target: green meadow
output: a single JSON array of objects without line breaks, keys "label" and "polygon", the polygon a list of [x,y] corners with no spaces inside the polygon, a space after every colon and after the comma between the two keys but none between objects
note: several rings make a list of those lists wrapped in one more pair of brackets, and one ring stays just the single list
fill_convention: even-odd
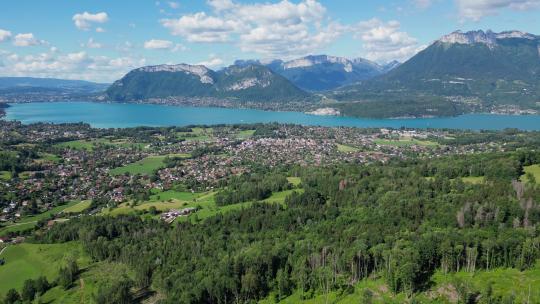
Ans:
[{"label": "green meadow", "polygon": [[533,175],[535,180],[537,184],[540,184],[540,165],[537,164],[535,165],[526,166],[522,169],[524,169],[525,174],[521,176],[521,180],[524,181],[527,179],[527,174],[529,173]]},{"label": "green meadow", "polygon": [[337,148],[339,152],[347,153],[352,152],[358,152],[359,150],[358,148],[346,145],[341,144],[337,144]]},{"label": "green meadow", "polygon": [[88,264],[90,260],[84,255],[81,244],[73,243],[51,244],[36,244],[26,243],[8,246],[1,256],[5,261],[4,265],[0,267],[0,296],[4,295],[9,289],[14,288],[20,291],[25,280],[30,279],[35,279],[40,276],[45,275],[49,281],[56,279],[59,268],[65,264],[67,258],[72,258],[76,259],[79,265],[84,266]]},{"label": "green meadow", "polygon": [[164,161],[166,157],[175,157],[186,158],[190,157],[190,154],[169,154],[171,155],[166,155],[150,156],[143,159],[127,165],[122,167],[115,168],[110,170],[110,174],[115,175],[119,175],[127,173],[134,175],[135,174],[140,174],[147,175],[152,174],[155,170],[160,169],[164,167]]},{"label": "green meadow", "polygon": [[408,138],[390,139],[378,139],[374,140],[375,143],[379,145],[383,145],[399,147],[410,146],[416,145],[430,147],[436,147],[440,145],[436,142],[425,140],[420,140],[412,138]]}]

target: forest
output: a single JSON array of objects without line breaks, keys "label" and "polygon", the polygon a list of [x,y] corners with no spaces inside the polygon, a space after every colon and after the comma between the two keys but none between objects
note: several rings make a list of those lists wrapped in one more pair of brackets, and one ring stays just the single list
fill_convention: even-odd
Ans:
[{"label": "forest", "polygon": [[[196,223],[183,222],[170,226],[160,221],[129,215],[115,217],[99,216],[85,216],[55,225],[47,232],[33,236],[33,242],[48,243],[80,242],[93,261],[113,261],[126,264],[135,272],[134,279],[127,279],[100,291],[96,298],[97,303],[129,303],[134,299],[130,289],[152,289],[163,295],[162,303],[251,303],[270,298],[277,302],[294,293],[300,293],[303,299],[335,292],[345,294],[353,292],[357,282],[382,277],[392,293],[406,293],[412,304],[417,295],[431,287],[434,273],[472,272],[500,268],[513,268],[521,271],[532,267],[540,256],[540,239],[538,227],[540,220],[540,188],[533,179],[523,177],[523,167],[540,162],[540,153],[529,148],[509,152],[451,156],[433,159],[392,160],[388,163],[375,163],[368,165],[336,165],[324,167],[293,167],[269,169],[263,176],[239,176],[224,183],[216,198],[218,204],[228,204],[243,200],[262,200],[267,192],[288,189],[285,174],[301,178],[303,191],[295,191],[281,204],[257,203],[238,211],[217,215]],[[512,296],[494,296],[492,291],[463,288],[459,290],[459,303],[514,303]],[[469,177],[483,177],[483,182],[466,182]],[[370,292],[365,292],[364,303],[370,303]]]}]

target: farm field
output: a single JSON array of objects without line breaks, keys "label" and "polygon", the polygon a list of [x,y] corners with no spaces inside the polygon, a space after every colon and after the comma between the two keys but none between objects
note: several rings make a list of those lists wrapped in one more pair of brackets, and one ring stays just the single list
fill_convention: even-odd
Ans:
[{"label": "farm field", "polygon": [[77,150],[86,150],[90,151],[94,149],[96,145],[100,144],[105,145],[112,145],[124,147],[136,147],[143,148],[147,144],[141,143],[136,143],[121,139],[99,138],[100,139],[82,140],[76,140],[58,143],[54,145],[57,147],[64,148],[69,148]]},{"label": "farm field", "polygon": [[435,142],[426,140],[420,140],[412,138],[400,138],[398,139],[378,139],[374,140],[375,143],[379,145],[384,145],[400,147],[406,146],[417,145],[429,147],[434,147],[439,146],[439,144]]},{"label": "farm field", "polygon": [[127,173],[132,174],[152,174],[156,170],[162,168],[164,165],[163,161],[167,157],[179,157],[186,158],[191,156],[188,154],[173,154],[169,155],[150,156],[136,162],[127,165],[122,167],[115,168],[110,170],[110,174],[115,175],[119,175]]},{"label": "farm field", "polygon": [[337,148],[339,152],[349,153],[350,152],[358,152],[359,150],[358,148],[346,145],[341,144],[337,144]]},{"label": "farm field", "polygon": [[64,213],[78,213],[82,212],[90,207],[92,201],[86,200],[79,202],[63,210]]}]

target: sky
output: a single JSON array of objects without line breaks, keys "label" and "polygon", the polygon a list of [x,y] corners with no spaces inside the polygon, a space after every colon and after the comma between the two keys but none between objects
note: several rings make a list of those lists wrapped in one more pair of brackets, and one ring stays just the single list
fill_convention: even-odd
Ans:
[{"label": "sky", "polygon": [[540,35],[540,0],[385,0],[375,1],[353,0],[179,0],[175,1],[127,0],[4,0],[0,12],[0,76],[26,76],[89,80],[99,82],[111,82],[121,77],[131,69],[147,65],[184,63],[205,65],[215,70],[231,64],[237,59],[288,60],[308,55],[323,54],[353,58],[362,57],[381,63],[397,60],[403,62],[442,36],[457,30],[519,30]]}]

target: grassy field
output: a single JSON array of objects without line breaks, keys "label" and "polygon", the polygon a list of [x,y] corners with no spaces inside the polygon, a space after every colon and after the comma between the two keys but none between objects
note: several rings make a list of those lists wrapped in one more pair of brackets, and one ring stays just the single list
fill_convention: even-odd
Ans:
[{"label": "grassy field", "polygon": [[196,128],[192,128],[192,132],[177,132],[176,134],[179,139],[183,139],[187,141],[206,141],[210,140],[213,136],[213,128],[202,128],[198,127]]},{"label": "grassy field", "polygon": [[293,186],[298,187],[301,183],[301,178],[299,177],[287,177],[288,182],[292,184]]},{"label": "grassy field", "polygon": [[524,181],[526,180],[526,174],[529,173],[533,175],[535,179],[537,184],[540,184],[540,165],[536,164],[537,165],[525,166],[524,169],[525,174],[521,176],[521,180]]},{"label": "grassy field", "polygon": [[59,143],[55,144],[56,147],[62,148],[66,148],[78,150],[92,150],[94,147],[94,142],[90,140],[73,140],[75,141],[71,141]]},{"label": "grassy field", "polygon": [[76,285],[75,283],[70,289],[65,290],[61,287],[56,287],[51,289],[43,295],[40,299],[42,303],[95,303],[94,296],[97,292],[101,284],[110,283],[120,279],[124,276],[133,279],[134,275],[127,266],[119,263],[107,262],[101,262],[97,263],[91,264],[83,270]]},{"label": "grassy field", "polygon": [[133,174],[140,174],[147,175],[151,174],[158,169],[163,168],[164,164],[163,160],[167,157],[177,157],[186,158],[190,157],[190,154],[169,154],[171,155],[166,155],[150,156],[136,162],[127,165],[122,167],[115,168],[110,170],[110,174],[115,175],[120,175],[126,173]]},{"label": "grassy field", "polygon": [[50,282],[56,278],[58,274],[58,269],[65,264],[67,258],[70,257],[76,259],[79,265],[83,267],[89,264],[89,259],[83,254],[81,246],[77,243],[51,244],[36,244],[22,243],[24,244],[11,245],[3,252],[1,257],[5,259],[6,264],[0,267],[0,298],[10,289],[15,287],[19,292],[25,280],[30,279],[34,279],[42,275],[46,276]]},{"label": "grassy field", "polygon": [[359,150],[358,148],[346,145],[338,144],[337,143],[337,148],[339,152],[349,153],[350,152],[358,152]]},{"label": "grassy field", "polygon": [[54,208],[43,213],[31,216],[26,216],[22,218],[18,221],[1,228],[0,229],[0,235],[4,235],[10,232],[24,231],[25,230],[32,229],[36,224],[40,220],[49,218],[52,215],[58,214],[64,210],[78,204],[78,202],[71,202],[65,205],[54,207]]},{"label": "grassy field", "polygon": [[9,181],[11,178],[11,173],[7,171],[0,171],[0,179],[7,181]]},{"label": "grassy field", "polygon": [[237,133],[236,136],[239,139],[247,139],[251,137],[252,137],[255,132],[255,130],[242,130]]},{"label": "grassy field", "polygon": [[461,178],[464,183],[477,184],[481,184],[485,182],[485,177],[483,176],[477,176],[479,177],[474,176],[471,176],[467,177],[463,177]]},{"label": "grassy field", "polygon": [[395,146],[398,147],[409,146],[416,145],[430,147],[434,147],[439,146],[439,144],[435,142],[426,140],[420,140],[412,138],[401,138],[399,139],[378,139],[374,140],[375,143],[379,145]]},{"label": "grassy field", "polygon": [[89,200],[86,200],[79,202],[63,210],[64,213],[78,213],[82,212],[90,207],[91,203],[91,201]]}]

